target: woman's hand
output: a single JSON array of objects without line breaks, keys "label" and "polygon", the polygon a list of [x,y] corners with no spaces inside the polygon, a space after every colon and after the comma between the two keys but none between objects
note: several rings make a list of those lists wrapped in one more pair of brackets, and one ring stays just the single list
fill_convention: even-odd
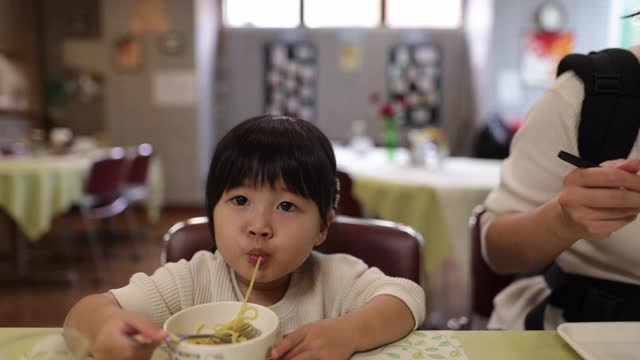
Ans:
[{"label": "woman's hand", "polygon": [[602,163],[600,167],[584,169],[576,169],[565,176],[561,192],[558,197],[558,202],[561,208],[563,228],[560,233],[569,238],[575,238],[593,240],[607,238],[613,232],[634,221],[640,212],[640,176],[636,175],[640,168],[640,159],[632,159],[628,160],[615,160]]},{"label": "woman's hand", "polygon": [[271,360],[304,360],[308,359],[331,360],[337,360],[348,359],[355,351],[353,339],[355,335],[350,329],[348,322],[340,318],[335,319],[328,319],[322,320],[305,325],[284,337],[282,341],[273,347],[271,354]]},{"label": "woman's hand", "polygon": [[[155,349],[167,336],[166,332],[159,326],[138,313],[120,310],[114,312],[107,322],[105,322],[98,333],[92,346],[92,354],[96,360],[107,359],[150,359]],[[135,336],[139,341],[134,341],[130,336]]]}]

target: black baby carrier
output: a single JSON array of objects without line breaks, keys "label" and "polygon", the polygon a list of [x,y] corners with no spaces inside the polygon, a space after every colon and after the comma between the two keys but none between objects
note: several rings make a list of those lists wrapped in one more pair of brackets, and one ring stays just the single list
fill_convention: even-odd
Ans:
[{"label": "black baby carrier", "polygon": [[[640,125],[640,64],[636,56],[628,50],[620,49],[608,49],[598,52],[592,52],[587,55],[573,54],[566,56],[559,64],[557,76],[571,69],[584,82],[585,96],[582,104],[578,134],[578,149],[581,157],[596,164],[613,159],[627,158],[637,138]],[[569,322],[603,321],[640,321],[640,286],[632,284],[600,279],[565,272],[555,262],[544,271],[544,277],[552,293],[526,315],[525,328],[529,330],[543,330],[545,308],[550,304],[563,309],[563,317]]]}]

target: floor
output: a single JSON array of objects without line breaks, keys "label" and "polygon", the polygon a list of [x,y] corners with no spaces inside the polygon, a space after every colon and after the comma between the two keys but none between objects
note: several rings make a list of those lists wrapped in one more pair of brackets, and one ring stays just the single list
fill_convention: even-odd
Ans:
[{"label": "floor", "polygon": [[[149,223],[141,210],[134,211],[138,224],[146,236],[141,242],[142,257],[136,261],[131,255],[134,248],[130,239],[125,236],[127,228],[125,218],[115,218],[110,227],[114,233],[122,235],[104,244],[106,254],[105,271],[106,275],[100,286],[95,283],[95,269],[78,215],[55,219],[51,233],[36,243],[29,246],[30,262],[30,272],[34,277],[44,276],[51,277],[57,272],[75,271],[78,275],[77,280],[70,284],[57,282],[41,281],[20,284],[0,278],[0,327],[57,327],[61,326],[68,311],[78,300],[87,295],[127,285],[129,277],[136,272],[152,273],[159,265],[162,242],[162,237],[169,227],[177,222],[191,217],[204,215],[204,210],[200,208],[169,208],[164,210],[159,221],[153,224]],[[8,234],[12,233],[13,227],[2,213],[3,223],[0,229],[0,274],[7,276],[16,272],[7,242]],[[65,233],[71,233],[71,246],[75,251],[69,256],[60,252]]]}]

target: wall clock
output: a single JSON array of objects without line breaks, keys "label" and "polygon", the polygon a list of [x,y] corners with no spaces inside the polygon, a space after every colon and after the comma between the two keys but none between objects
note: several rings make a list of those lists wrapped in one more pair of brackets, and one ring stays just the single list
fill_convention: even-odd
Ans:
[{"label": "wall clock", "polygon": [[557,32],[561,30],[565,24],[567,15],[566,11],[560,3],[553,1],[552,1],[541,4],[537,9],[535,15],[535,22],[540,31],[547,32]]}]

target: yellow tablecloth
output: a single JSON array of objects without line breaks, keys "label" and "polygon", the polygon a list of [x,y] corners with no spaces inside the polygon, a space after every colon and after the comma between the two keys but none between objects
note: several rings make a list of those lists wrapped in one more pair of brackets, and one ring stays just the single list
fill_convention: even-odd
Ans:
[{"label": "yellow tablecloth", "polygon": [[[71,206],[81,198],[84,181],[91,164],[91,155],[75,155],[71,155],[6,158],[0,159],[0,209],[10,216],[29,240],[36,241],[50,230],[52,219],[56,216],[67,212]],[[158,156],[153,156],[150,167],[149,178],[150,193],[146,205],[148,217],[152,221],[157,221],[163,202],[163,194],[164,188],[161,161]]]},{"label": "yellow tablecloth", "polygon": [[413,227],[423,235],[425,241],[424,264],[427,274],[439,268],[443,261],[451,254],[453,249],[463,265],[468,264],[470,238],[467,223],[472,210],[476,205],[482,203],[489,191],[498,185],[501,161],[453,157],[445,160],[441,168],[432,169],[410,164],[408,150],[398,148],[393,159],[389,159],[385,149],[375,148],[364,154],[357,154],[350,148],[333,145],[339,169],[349,174],[353,181],[354,196],[371,212],[382,219],[392,220]]},{"label": "yellow tablecloth", "polygon": [[[351,359],[368,360],[411,359],[476,360],[579,360],[580,358],[560,337],[555,331],[423,331],[416,331],[396,342],[368,352],[354,355]],[[53,358],[52,354],[63,352],[66,348],[60,334],[60,329],[12,328],[0,328],[0,360],[37,359],[44,360]],[[153,356],[155,360],[167,359],[166,351],[160,347]]]},{"label": "yellow tablecloth", "polygon": [[365,177],[355,177],[353,186],[354,196],[368,209],[382,219],[395,221],[412,227],[423,235],[425,241],[424,262],[425,269],[428,273],[437,268],[450,253],[451,246],[446,221],[439,205],[434,189],[420,185],[395,184]]}]

